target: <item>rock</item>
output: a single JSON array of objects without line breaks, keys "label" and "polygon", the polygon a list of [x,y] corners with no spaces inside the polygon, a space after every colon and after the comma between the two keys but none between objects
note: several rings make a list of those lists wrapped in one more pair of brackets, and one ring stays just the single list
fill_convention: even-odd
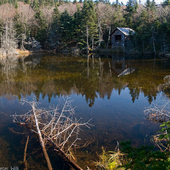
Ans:
[{"label": "rock", "polygon": [[72,53],[79,53],[80,51],[80,49],[76,47],[72,47],[71,50]]},{"label": "rock", "polygon": [[26,49],[31,50],[41,50],[39,49],[43,47],[39,44],[41,43],[39,42],[33,38],[29,37],[28,41],[23,43],[25,44],[24,45]]}]

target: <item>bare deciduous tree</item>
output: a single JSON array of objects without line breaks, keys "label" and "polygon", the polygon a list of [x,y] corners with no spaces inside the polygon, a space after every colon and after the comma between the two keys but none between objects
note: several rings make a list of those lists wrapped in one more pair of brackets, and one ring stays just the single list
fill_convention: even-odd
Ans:
[{"label": "bare deciduous tree", "polygon": [[57,108],[46,110],[48,109],[38,108],[38,103],[34,102],[29,102],[25,100],[22,101],[23,104],[28,103],[32,108],[30,111],[25,114],[21,115],[12,115],[13,119],[14,122],[18,122],[21,124],[27,124],[32,125],[32,131],[33,131],[38,134],[40,143],[49,168],[49,169],[53,169],[45,147],[47,141],[50,141],[57,149],[62,155],[64,157],[65,157],[69,164],[76,169],[81,169],[78,165],[68,158],[67,154],[72,146],[76,146],[76,141],[81,139],[77,136],[79,135],[80,127],[85,126],[89,128],[90,128],[91,125],[89,123],[90,120],[84,123],[81,122],[81,117],[78,121],[74,116],[75,112],[75,108],[72,108],[71,103],[72,102],[68,97],[64,99],[64,104],[61,110],[61,112],[59,112],[59,106],[55,107]]},{"label": "bare deciduous tree", "polygon": [[79,5],[80,9],[82,8],[83,4],[84,3],[76,3],[78,4],[74,3],[76,4],[72,3],[64,3],[58,7],[58,9],[60,12],[61,13],[65,11],[66,9],[70,15],[73,16],[74,14],[77,10],[77,9]]},{"label": "bare deciduous tree", "polygon": [[3,55],[7,55],[14,54],[15,52],[16,47],[17,49],[18,43],[17,45],[18,41],[17,38],[15,36],[16,34],[13,23],[14,22],[10,21],[7,20],[5,24],[4,31],[0,38],[1,38],[1,46],[0,53]]}]

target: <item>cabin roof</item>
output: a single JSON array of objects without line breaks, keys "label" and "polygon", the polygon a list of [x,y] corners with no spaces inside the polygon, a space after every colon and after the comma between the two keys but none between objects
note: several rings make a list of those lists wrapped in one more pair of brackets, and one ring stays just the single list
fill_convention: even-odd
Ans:
[{"label": "cabin roof", "polygon": [[129,36],[130,34],[128,33],[132,32],[132,36],[135,32],[134,30],[130,28],[120,27],[116,27],[110,35],[111,35],[117,30],[118,30],[124,34],[125,36]]}]

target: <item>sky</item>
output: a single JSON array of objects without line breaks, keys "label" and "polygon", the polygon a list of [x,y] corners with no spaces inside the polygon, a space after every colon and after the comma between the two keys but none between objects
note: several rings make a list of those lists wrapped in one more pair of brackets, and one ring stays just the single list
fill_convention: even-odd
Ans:
[{"label": "sky", "polygon": [[[123,3],[125,6],[128,0],[119,0],[119,2],[123,2]],[[159,4],[164,1],[162,0],[155,0],[156,4]],[[146,0],[141,0],[141,3],[144,4],[145,4]],[[110,0],[111,4],[113,2],[116,2],[116,0]],[[140,0],[138,0],[138,1],[139,1]],[[151,0],[151,1],[152,1],[153,0]]]}]

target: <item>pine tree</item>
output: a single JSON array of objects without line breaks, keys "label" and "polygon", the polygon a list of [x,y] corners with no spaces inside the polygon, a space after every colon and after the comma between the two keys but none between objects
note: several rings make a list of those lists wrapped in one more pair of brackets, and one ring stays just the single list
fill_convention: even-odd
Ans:
[{"label": "pine tree", "polygon": [[26,4],[30,4],[30,0],[24,0],[25,5]]},{"label": "pine tree", "polygon": [[170,0],[165,0],[163,3],[164,8],[166,6],[170,6]]},{"label": "pine tree", "polygon": [[116,0],[116,6],[120,5],[119,4],[119,0]]},{"label": "pine tree", "polygon": [[156,10],[156,5],[155,0],[152,0],[151,4],[151,8],[152,10]]},{"label": "pine tree", "polygon": [[[89,37],[91,37],[93,35],[95,38],[97,35],[97,15],[95,10],[95,6],[92,0],[85,0],[83,6],[81,13],[81,25],[82,37],[85,34],[86,30],[86,24],[88,27]],[[82,43],[86,43],[85,39],[84,39],[85,37],[81,39],[83,40]]]},{"label": "pine tree", "polygon": [[58,21],[60,14],[60,13],[57,6],[54,8],[53,15],[53,19],[55,22],[56,18]]},{"label": "pine tree", "polygon": [[21,22],[19,14],[17,13],[14,17],[13,21],[15,30],[16,32],[16,36],[18,37],[23,33],[25,33],[24,27],[24,23]]},{"label": "pine tree", "polygon": [[17,10],[18,6],[17,0],[15,0],[14,6]]},{"label": "pine tree", "polygon": [[136,6],[136,1],[134,0],[129,0],[126,5],[127,8],[126,9],[127,12],[131,14],[135,12],[136,12],[136,8],[135,10]]},{"label": "pine tree", "polygon": [[37,0],[33,0],[32,7],[35,11],[38,11],[39,7],[39,5]]},{"label": "pine tree", "polygon": [[136,13],[138,6],[138,4],[136,0],[129,0],[127,3],[126,7],[128,8],[124,9],[128,12],[124,15],[124,17],[126,20],[128,27],[133,27],[133,23],[132,16],[135,12]]},{"label": "pine tree", "polygon": [[56,6],[53,13],[53,22],[51,26],[51,28],[48,33],[46,43],[46,48],[51,49],[56,49],[56,50],[58,49],[60,34],[59,35],[60,21],[60,14],[58,9],[57,6]]},{"label": "pine tree", "polygon": [[148,0],[146,2],[146,6],[147,10],[149,8],[151,8],[151,2],[152,1]]},{"label": "pine tree", "polygon": [[40,42],[43,47],[44,47],[45,42],[47,37],[47,27],[48,27],[45,20],[43,16],[43,14],[41,10],[40,10],[36,12],[35,17],[37,22],[39,26],[39,29],[37,31],[36,39]]},{"label": "pine tree", "polygon": [[73,35],[73,31],[74,29],[72,23],[72,18],[69,14],[67,10],[65,10],[60,16],[60,28],[59,30],[61,38],[61,41],[63,41],[63,43],[67,43],[72,39]]},{"label": "pine tree", "polygon": [[81,22],[81,13],[79,4],[77,4],[77,12],[75,12],[73,21],[74,29],[74,34],[73,32],[74,36],[74,39],[78,42],[82,33]]}]

